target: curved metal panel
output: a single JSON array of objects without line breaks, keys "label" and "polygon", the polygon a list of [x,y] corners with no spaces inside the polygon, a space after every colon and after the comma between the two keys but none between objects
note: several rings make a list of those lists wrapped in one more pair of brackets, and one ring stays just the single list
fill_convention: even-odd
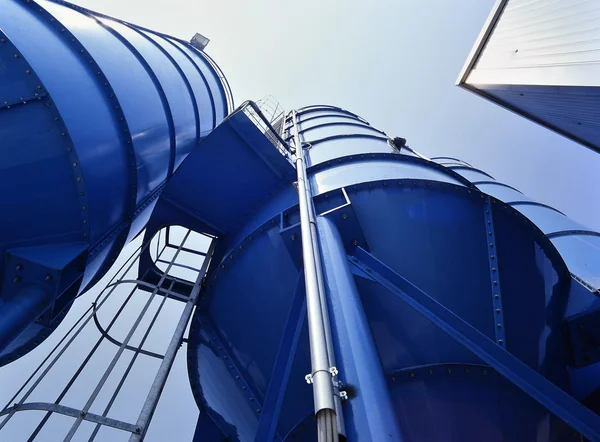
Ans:
[{"label": "curved metal panel", "polygon": [[552,209],[533,205],[517,205],[515,208],[529,218],[533,222],[546,234],[550,234],[561,231],[568,230],[585,230],[585,227]]},{"label": "curved metal panel", "polygon": [[334,159],[339,157],[359,154],[378,153],[391,153],[395,151],[390,147],[385,138],[378,138],[359,136],[346,136],[341,138],[319,140],[319,144],[315,145],[308,150],[308,158],[311,166]]},{"label": "curved metal panel", "polygon": [[[140,62],[139,57],[119,39],[119,34],[113,34],[92,16],[87,16],[74,10],[48,2],[46,8],[65,26],[69,27],[75,36],[87,49],[111,86],[119,100],[118,104],[125,118],[133,144],[136,162],[137,187],[136,204],[166,179],[167,175],[162,164],[169,159],[170,151],[168,126],[160,96],[145,66]],[[121,116],[115,112],[114,120]],[[131,87],[135,77],[136,87]]]},{"label": "curved metal panel", "polygon": [[[36,305],[35,309],[48,309],[27,313],[27,318],[39,318],[43,326],[31,325],[9,347],[9,353],[19,356],[36,345],[57,325],[73,299],[90,284],[99,279],[113,262],[125,243],[142,230],[170,172],[198,142],[201,133],[208,133],[217,123],[214,114],[223,116],[227,113],[230,96],[226,94],[226,82],[214,62],[206,63],[204,74],[194,67],[190,57],[169,40],[163,40],[175,55],[171,55],[136,27],[62,1],[30,1],[0,0],[0,65],[0,110],[2,118],[0,133],[6,148],[0,156],[0,189],[5,189],[0,200],[4,215],[0,224],[0,266],[3,280],[20,280],[26,285],[57,271],[52,284],[46,284],[52,307]],[[215,87],[224,98],[216,103],[203,76],[208,73],[216,78]],[[179,96],[168,97],[173,85],[182,84],[189,105]],[[0,298],[22,292],[19,287],[3,284]],[[17,278],[13,273],[22,268],[35,269]],[[200,123],[200,108],[208,110],[209,117]],[[0,360],[5,363],[9,355],[0,348]],[[178,132],[181,119],[186,130]],[[1,315],[9,315],[5,304]],[[179,64],[171,65],[169,56]]]},{"label": "curved metal panel", "polygon": [[320,171],[316,171],[310,178],[315,194],[325,193],[330,191],[336,189],[357,184],[383,180],[427,180],[447,183],[461,186],[465,186],[448,175],[422,165],[405,163],[397,161],[365,159],[346,164],[339,167],[333,167]]},{"label": "curved metal panel", "polygon": [[193,59],[197,67],[201,71],[211,93],[212,98],[214,102],[215,116],[215,120],[218,122],[227,116],[228,110],[228,104],[224,86],[218,75],[212,67],[210,62],[207,61],[204,54],[179,42],[175,41],[175,43]]},{"label": "curved metal panel", "polygon": [[[338,122],[342,123],[346,122],[350,123],[361,124],[369,126],[368,123],[352,115],[345,114],[339,113],[330,113],[330,114],[308,117],[299,122],[299,130],[306,130],[312,127],[317,126],[323,123],[328,122]],[[287,127],[291,127],[291,124]]]},{"label": "curved metal panel", "polygon": [[509,203],[513,201],[526,201],[531,200],[520,192],[513,188],[502,183],[489,181],[491,182],[474,182],[478,189],[485,193],[494,197],[504,202]]},{"label": "curved metal panel", "polygon": [[600,250],[600,237],[587,235],[571,235],[556,237],[551,240],[554,245],[563,257],[570,271],[585,282],[590,286],[599,289],[600,287],[600,256],[598,251]]},{"label": "curved metal panel", "polygon": [[[90,58],[76,40],[72,41],[65,32],[60,31],[61,25],[55,26],[56,21],[44,11],[40,12],[32,3],[26,4],[5,0],[2,5],[3,17],[3,29],[19,48],[50,91],[78,154],[86,187],[86,192],[90,209],[90,240],[95,241],[124,217],[131,186],[126,143],[120,124],[115,120],[112,108],[116,104],[102,81],[90,67]],[[38,46],[41,40],[50,50],[40,51]],[[82,146],[103,146],[103,149],[86,149]]]},{"label": "curved metal panel", "polygon": [[175,46],[182,53],[189,63],[181,63],[181,67],[184,71],[190,80],[190,84],[196,98],[196,102],[198,109],[199,124],[198,135],[200,140],[218,124],[216,113],[215,103],[208,83],[202,71],[190,53],[184,49],[184,47],[180,42],[169,39],[167,41]]},{"label": "curved metal panel", "polygon": [[305,129],[300,132],[305,140],[309,142],[341,134],[354,135],[364,134],[369,135],[378,135],[385,136],[385,134],[378,130],[367,125],[343,122],[334,122],[330,123],[327,123],[312,127],[308,129]]},{"label": "curved metal panel", "polygon": [[[457,166],[453,165],[451,166],[447,166],[447,167],[456,171],[457,171],[462,174],[461,172],[464,171],[473,171],[485,176],[490,179],[494,180],[496,179],[487,173],[479,169],[477,169],[471,166],[463,166],[461,165]],[[480,180],[471,180],[474,181],[482,181]]]}]

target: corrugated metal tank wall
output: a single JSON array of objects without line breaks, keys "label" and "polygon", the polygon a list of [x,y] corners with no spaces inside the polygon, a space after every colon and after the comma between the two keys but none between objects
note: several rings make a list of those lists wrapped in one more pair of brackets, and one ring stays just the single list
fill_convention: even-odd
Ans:
[{"label": "corrugated metal tank wall", "polygon": [[[311,106],[297,110],[301,140],[306,147],[309,177],[319,222],[324,217],[336,230],[349,258],[356,255],[360,246],[545,378],[568,391],[573,377],[568,371],[571,356],[564,324],[565,317],[599,303],[595,295],[586,290],[574,296],[569,292],[569,272],[552,242],[569,236],[575,225],[566,217],[548,206],[535,202],[462,161],[451,158],[429,160],[406,146],[400,148],[384,133],[349,111],[330,106]],[[371,426],[366,410],[392,410],[406,440],[550,440],[554,437],[571,440],[565,426],[515,386],[496,376],[494,371],[470,351],[401,302],[355,267],[353,273],[360,304],[378,355],[381,373],[358,376],[356,352],[343,341],[349,325],[358,326],[334,300],[329,297],[333,338],[340,377],[357,396],[343,404],[348,440],[377,440],[388,429],[387,421]],[[279,390],[278,363],[289,347],[280,347],[294,324],[302,278],[296,188],[290,184],[280,188],[250,214],[245,214],[245,224],[223,232],[221,251],[206,279],[206,288],[191,327],[188,351],[188,367],[192,388],[203,415],[212,419],[199,422],[196,438],[201,441],[204,429],[217,427],[224,435],[245,440],[263,440],[273,392]],[[314,440],[314,421],[311,415],[312,395],[303,378],[310,369],[306,323],[295,347],[275,434],[286,440]],[[598,274],[595,256],[563,253],[571,272],[591,283]],[[368,377],[384,376],[391,399],[369,404],[361,392],[371,388]],[[292,116],[284,120],[283,138],[292,140]],[[246,199],[246,187],[237,189],[235,198]],[[363,347],[370,338],[359,338],[352,345]]]},{"label": "corrugated metal tank wall", "polygon": [[220,70],[208,56],[185,41],[118,20],[60,1],[0,0],[0,133],[3,148],[0,152],[0,205],[3,215],[0,221],[0,269],[4,270],[4,284],[0,298],[8,299],[26,283],[40,275],[16,273],[17,269],[33,269],[29,261],[63,272],[70,265],[70,277],[53,278],[57,285],[46,289],[54,292],[53,311],[36,334],[35,342],[55,326],[57,317],[76,295],[98,280],[115,260],[122,247],[143,228],[166,181],[191,150],[226,116],[232,105],[231,93]]}]

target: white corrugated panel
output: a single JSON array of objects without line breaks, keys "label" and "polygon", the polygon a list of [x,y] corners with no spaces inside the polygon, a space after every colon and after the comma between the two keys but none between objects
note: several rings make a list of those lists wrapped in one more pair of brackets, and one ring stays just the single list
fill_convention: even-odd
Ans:
[{"label": "white corrugated panel", "polygon": [[600,86],[600,0],[508,0],[503,8],[501,15],[466,80],[467,84],[520,84],[533,85]]}]

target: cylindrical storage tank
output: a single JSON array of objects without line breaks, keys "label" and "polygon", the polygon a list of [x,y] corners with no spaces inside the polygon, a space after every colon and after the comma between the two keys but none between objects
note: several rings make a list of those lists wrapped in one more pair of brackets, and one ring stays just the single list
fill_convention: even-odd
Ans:
[{"label": "cylindrical storage tank", "polygon": [[25,330],[20,325],[0,337],[0,365],[19,356],[36,345],[55,327],[77,294],[88,288],[106,272],[125,244],[142,230],[166,181],[191,150],[226,116],[232,106],[231,93],[219,68],[206,54],[185,41],[99,14],[62,1],[0,0],[0,135],[2,142],[0,153],[0,208],[0,270],[4,279],[0,295],[0,318],[19,314],[20,293],[35,293],[27,287],[34,286],[49,296],[24,304],[38,306],[30,314],[37,322]]},{"label": "cylindrical storage tank", "polygon": [[[429,160],[374,128],[353,113],[330,106],[313,106],[297,110],[299,135],[305,148],[314,204],[337,372],[349,399],[342,404],[347,440],[460,441],[578,441],[580,436],[494,368],[382,285],[359,263],[363,250],[409,281],[498,347],[552,384],[570,393],[573,379],[571,350],[564,317],[575,312],[574,299],[587,308],[599,305],[595,295],[585,289],[574,294],[570,271],[576,275],[578,266],[591,270],[598,256],[561,256],[542,220],[526,210],[546,207],[520,197],[518,202],[484,184],[494,179],[459,160]],[[201,441],[203,432],[217,430],[233,440],[316,440],[312,390],[304,378],[311,370],[305,307],[297,188],[291,181],[265,202],[243,226],[220,237],[221,251],[206,279],[204,292],[192,323],[188,347],[188,368],[192,387],[203,417],[198,423],[197,440]],[[291,113],[283,126],[283,139],[294,140]],[[563,230],[574,230],[570,220],[551,208],[547,209],[562,216]],[[593,281],[591,276],[581,275],[578,279]]]}]

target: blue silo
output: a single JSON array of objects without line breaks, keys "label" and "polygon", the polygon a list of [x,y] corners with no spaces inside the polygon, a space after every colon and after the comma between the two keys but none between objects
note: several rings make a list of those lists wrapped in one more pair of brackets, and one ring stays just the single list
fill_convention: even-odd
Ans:
[{"label": "blue silo", "polygon": [[98,14],[62,1],[1,0],[0,7],[2,20],[0,32],[0,184],[0,270],[2,277],[0,302],[0,365],[15,359],[37,345],[56,327],[77,295],[93,285],[109,268],[124,245],[142,230],[166,182],[193,148],[226,116],[232,105],[230,90],[220,70],[208,56],[188,42]]},{"label": "blue silo", "polygon": [[[330,106],[311,106],[292,112],[273,126],[283,127],[281,135],[265,122],[252,102],[233,113],[193,152],[167,185],[145,232],[148,239],[164,225],[180,225],[217,237],[215,252],[192,323],[188,347],[188,368],[192,389],[201,411],[195,440],[316,440],[319,414],[349,440],[462,441],[579,440],[580,432],[596,441],[600,418],[577,402],[588,400],[599,385],[588,376],[598,358],[573,362],[581,339],[570,331],[581,319],[590,322],[600,301],[592,290],[600,272],[592,243],[580,244],[580,238],[596,238],[598,234],[575,224],[555,209],[531,200],[483,172],[455,158],[427,159],[407,146],[404,139],[389,137],[352,112]],[[572,237],[587,253],[570,254],[555,239]],[[300,166],[293,147],[303,145],[306,181],[293,166]],[[302,216],[302,189],[309,191],[308,211]],[[326,390],[312,395],[319,375]],[[315,335],[311,321],[319,323],[324,333]],[[143,272],[154,267],[147,256]],[[321,361],[315,358],[315,348],[323,350]],[[309,285],[320,294],[311,300]],[[315,321],[315,307],[323,319]],[[211,192],[192,191],[211,187]]]},{"label": "blue silo", "polygon": [[[186,341],[189,384],[200,411],[194,441],[290,441],[563,441],[600,440],[600,336],[597,325],[600,314],[600,234],[573,222],[556,209],[534,201],[465,162],[451,157],[427,158],[410,148],[402,137],[390,137],[354,113],[329,105],[309,106],[269,119],[255,103],[248,101],[232,112],[231,94],[221,71],[201,49],[200,36],[193,44],[59,1],[0,0],[0,128],[2,134],[0,187],[3,211],[0,227],[2,286],[0,301],[0,364],[9,362],[38,344],[60,321],[77,295],[97,283],[129,240],[143,233],[143,244],[128,267],[135,267],[138,275],[106,286],[128,285],[132,294],[141,294],[146,302],[122,342],[95,322],[102,335],[54,402],[28,402],[46,369],[16,403],[11,401],[0,411],[0,430],[18,412],[37,410],[47,413],[33,431],[32,440],[52,415],[69,416],[71,426],[64,440],[71,441],[84,422],[102,425],[125,432],[132,442],[143,441],[179,347]],[[130,371],[128,366],[102,415],[92,408],[125,350],[161,360],[137,420],[119,420],[108,415]],[[164,355],[142,348],[161,307],[156,312],[139,346],[131,340],[156,296],[180,301],[185,305]],[[61,402],[104,338],[119,348],[80,409]],[[188,247],[189,230],[165,269],[149,248],[158,233],[177,225],[205,235],[206,249]],[[196,261],[194,281],[168,272],[180,253]],[[100,308],[94,302],[92,312],[65,345],[69,345]]]}]

